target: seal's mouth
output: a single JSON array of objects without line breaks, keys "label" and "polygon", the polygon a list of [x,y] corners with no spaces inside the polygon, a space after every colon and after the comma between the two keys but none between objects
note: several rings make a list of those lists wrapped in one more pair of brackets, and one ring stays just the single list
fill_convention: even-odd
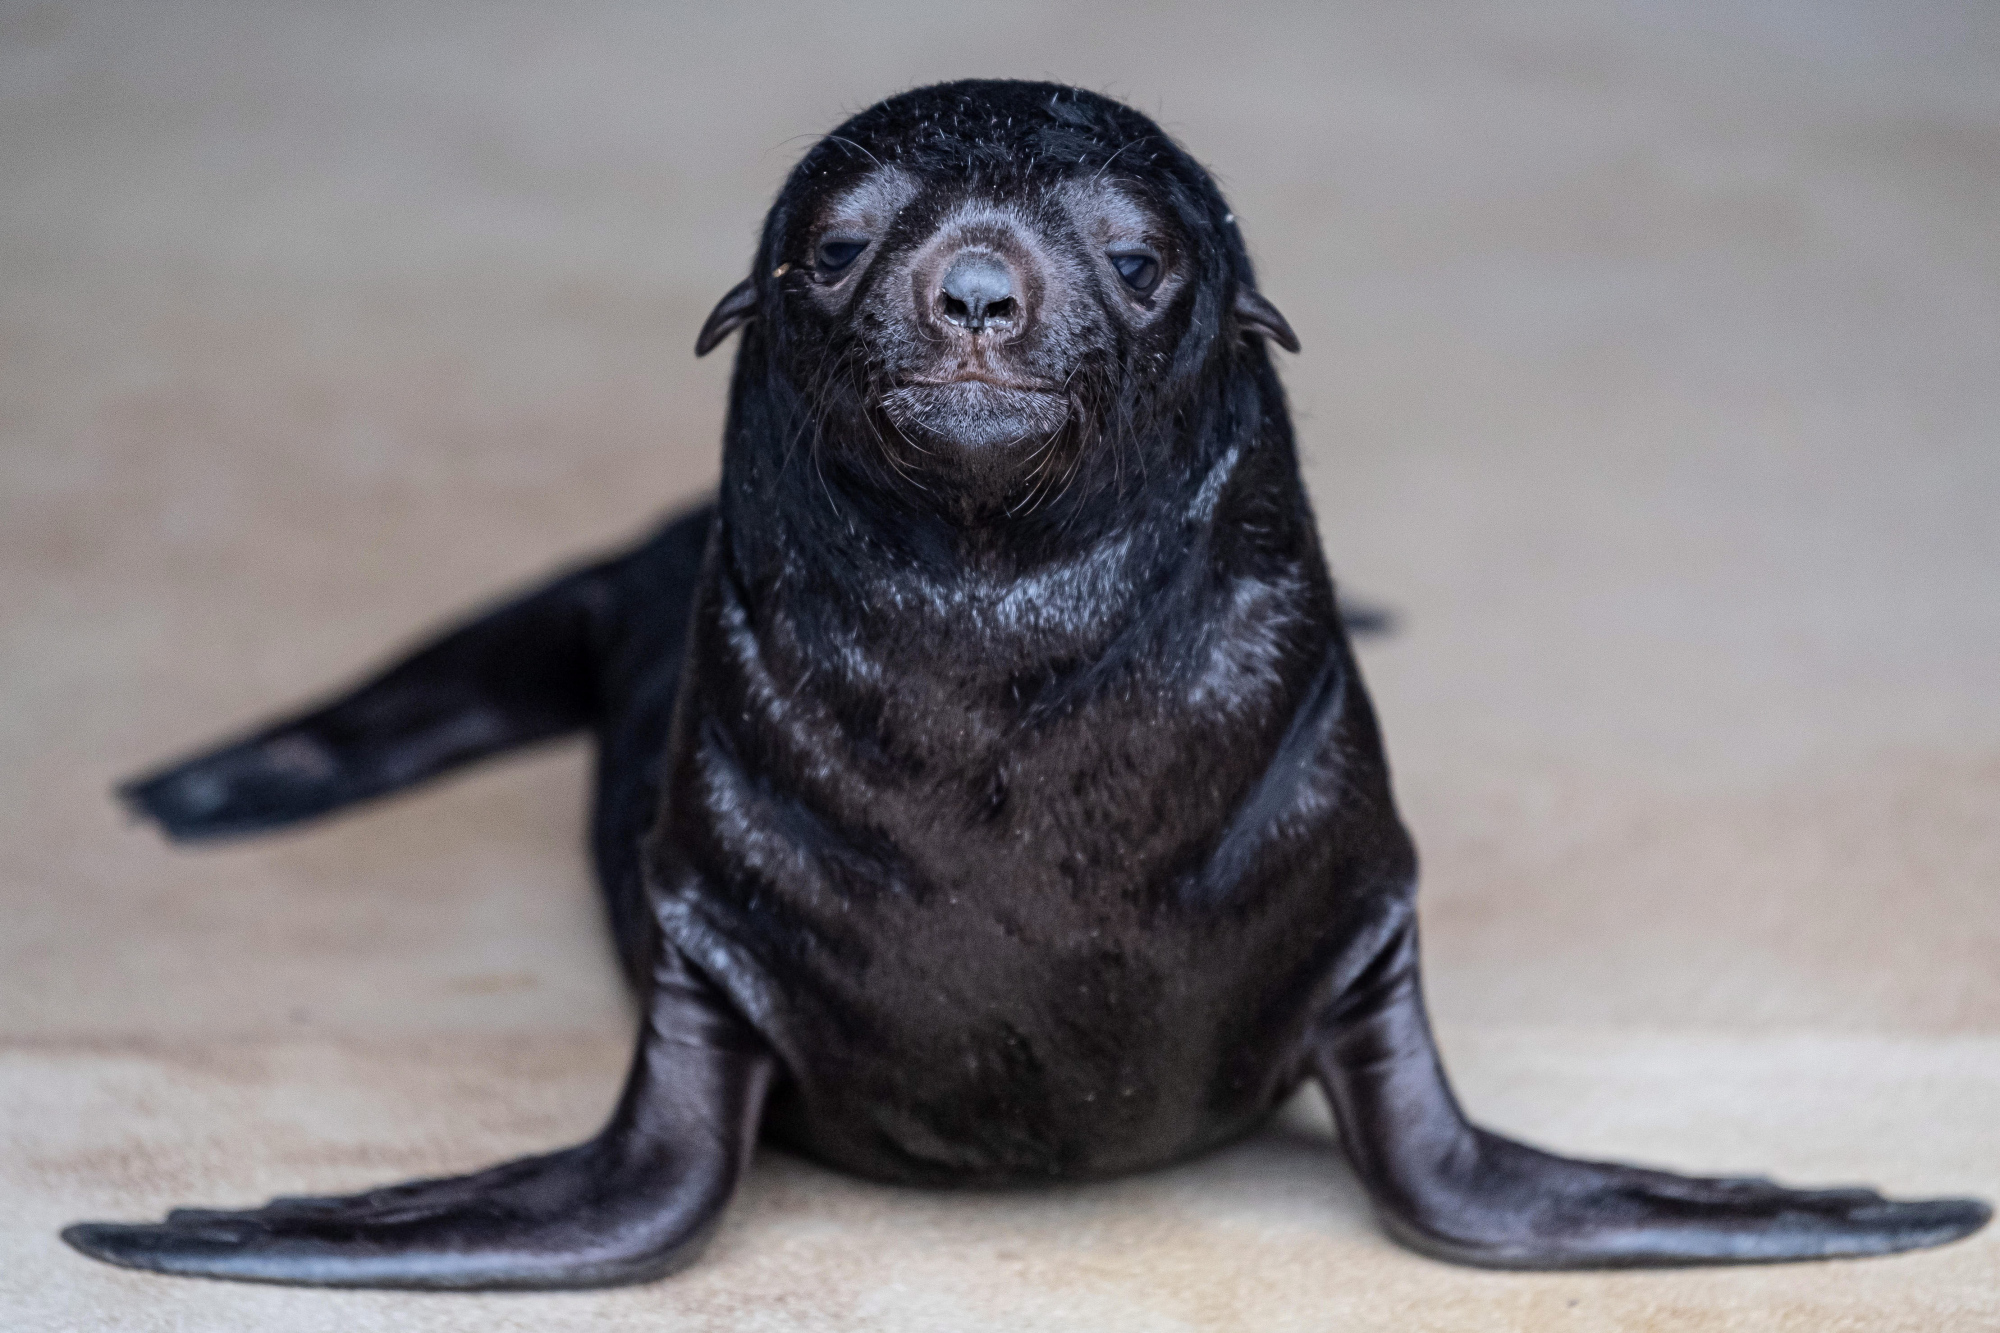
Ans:
[{"label": "seal's mouth", "polygon": [[972,372],[949,381],[910,381],[886,394],[881,403],[891,422],[906,436],[917,435],[971,449],[995,449],[1021,443],[1039,443],[1058,431],[1068,420],[1070,406],[1067,397],[1047,389],[999,379],[984,372]]}]

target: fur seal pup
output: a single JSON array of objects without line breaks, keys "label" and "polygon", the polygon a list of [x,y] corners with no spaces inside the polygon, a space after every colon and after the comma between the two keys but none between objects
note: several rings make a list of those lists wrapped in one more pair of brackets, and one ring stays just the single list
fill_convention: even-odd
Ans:
[{"label": "fur seal pup", "polygon": [[1523,1269],[1772,1261],[1897,1252],[1966,1236],[1989,1217],[1977,1200],[1890,1201],[1865,1188],[1805,1190],[1559,1158],[1468,1121],[1445,1081],[1420,998],[1413,847],[1396,813],[1377,725],[1338,614],[1267,343],[1297,349],[1287,322],[1257,290],[1240,232],[1210,177],[1147,118],[1106,98],[1046,83],[964,82],[910,91],[859,114],[804,155],[769,213],[754,267],[700,331],[700,353],[740,328],[718,499],[632,551],[576,571],[443,637],[344,698],[132,784],[126,797],[178,840],[247,833],[318,815],[524,743],[589,727],[598,740],[595,860],[625,965],[646,997],[638,1049],[614,1115],[590,1142],[471,1174],[237,1211],[177,1210],[159,1224],[80,1224],[63,1233],[78,1250],[129,1267],[268,1282],[414,1288],[557,1288],[646,1281],[686,1265],[715,1226],[762,1131],[830,1165],[889,1182],[980,1185],[1106,1176],[1173,1162],[1247,1133],[1308,1078],[1329,1095],[1345,1149],[1389,1232],[1416,1250],[1459,1263]]}]

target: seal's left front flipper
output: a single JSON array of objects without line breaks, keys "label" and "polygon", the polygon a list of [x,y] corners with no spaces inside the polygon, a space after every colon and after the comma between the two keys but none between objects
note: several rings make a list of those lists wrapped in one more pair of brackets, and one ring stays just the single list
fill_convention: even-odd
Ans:
[{"label": "seal's left front flipper", "polygon": [[1885,1254],[1938,1245],[1969,1235],[1985,1224],[1992,1210],[1974,1199],[1889,1200],[1870,1189],[1788,1189],[1763,1178],[1698,1178],[1616,1164],[1565,1159],[1485,1131],[1465,1119],[1444,1077],[1421,1001],[1414,929],[1407,930],[1329,1014],[1315,1033],[1308,1057],[1333,1106],[1343,1145],[1386,1227],[1402,1243],[1436,1258],[1479,1266],[1512,1269],[1563,1269],[1771,1262]]},{"label": "seal's left front flipper", "polygon": [[66,1229],[64,1239],[84,1253],[123,1266],[170,1273],[298,1285],[446,1289],[538,1289],[605,1286],[652,1280],[690,1263],[717,1224],[754,1146],[775,1062],[768,1049],[711,986],[669,955],[657,977],[635,1063],[618,1108],[604,1132],[583,1145],[454,1178],[417,1181],[349,1196],[284,1198],[250,1211],[180,1209],[158,1224],[84,1223]]}]

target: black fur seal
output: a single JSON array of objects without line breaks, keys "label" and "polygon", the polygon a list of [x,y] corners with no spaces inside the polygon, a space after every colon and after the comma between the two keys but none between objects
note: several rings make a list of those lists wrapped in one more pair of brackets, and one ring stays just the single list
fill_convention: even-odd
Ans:
[{"label": "black fur seal", "polygon": [[593,850],[623,960],[646,1000],[638,1051],[615,1115],[589,1143],[468,1175],[236,1211],[178,1210],[158,1224],[77,1224],[63,1234],[78,1250],[128,1267],[282,1283],[415,1288],[561,1288],[645,1281],[689,1263],[727,1204],[761,1131],[824,1162],[879,1180],[946,1186],[1099,1177],[1169,1163],[1246,1134],[1307,1078],[1329,1095],[1346,1151],[1389,1232],[1412,1248],[1451,1261],[1518,1270],[1769,1261],[1890,1253],[1964,1237],[1990,1215],[1976,1200],[1890,1201],[1867,1189],[1792,1190],[1759,1178],[1700,1178],[1559,1157],[1481,1130],[1462,1114],[1438,1063],[1419,990],[1413,847],[1396,813],[1376,722],[1336,608],[1267,342],[1297,349],[1286,320],[1257,292],[1241,234],[1209,176],[1146,117],[1097,95],[1043,83],[965,82],[911,91],[861,113],[805,154],[769,214],[755,266],[701,330],[699,352],[741,327],[718,499],[644,543],[471,621],[342,699],[131,785],[125,796],[178,840],[248,833],[316,816],[514,746],[590,727],[600,746]]}]

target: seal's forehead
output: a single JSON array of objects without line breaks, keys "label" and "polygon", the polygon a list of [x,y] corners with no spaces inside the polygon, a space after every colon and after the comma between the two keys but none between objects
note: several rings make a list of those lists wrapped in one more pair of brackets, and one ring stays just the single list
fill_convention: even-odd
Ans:
[{"label": "seal's forehead", "polygon": [[[872,227],[887,225],[902,209],[921,196],[951,202],[993,198],[977,181],[952,176],[922,177],[896,164],[871,167],[828,185],[811,207],[807,220],[820,227],[845,221]],[[1124,179],[1100,176],[1056,176],[1042,182],[1035,195],[1072,214],[1087,212],[1108,217],[1128,227],[1157,224],[1159,218],[1142,191]]]},{"label": "seal's forehead", "polygon": [[1143,115],[1108,98],[1060,85],[1005,81],[966,81],[918,89],[880,102],[850,119],[821,141],[800,164],[799,184],[828,182],[876,168],[894,167],[925,177],[951,177],[1003,188],[1115,169],[1122,175],[1142,178],[1157,171],[1177,175],[1188,163],[1162,131]]}]

